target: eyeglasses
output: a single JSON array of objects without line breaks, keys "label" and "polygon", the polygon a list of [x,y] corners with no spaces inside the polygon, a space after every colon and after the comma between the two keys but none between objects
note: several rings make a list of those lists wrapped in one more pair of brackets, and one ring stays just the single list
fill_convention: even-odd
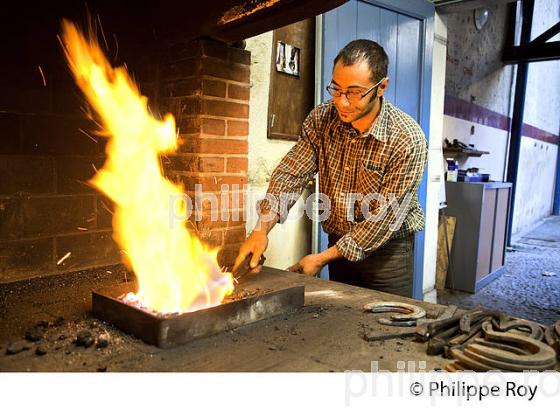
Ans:
[{"label": "eyeglasses", "polygon": [[344,95],[349,102],[358,102],[379,86],[387,77],[384,77],[372,87],[366,91],[362,92],[357,89],[350,89],[343,93],[341,89],[337,88],[332,84],[332,80],[326,88],[327,92],[332,96],[338,98]]}]

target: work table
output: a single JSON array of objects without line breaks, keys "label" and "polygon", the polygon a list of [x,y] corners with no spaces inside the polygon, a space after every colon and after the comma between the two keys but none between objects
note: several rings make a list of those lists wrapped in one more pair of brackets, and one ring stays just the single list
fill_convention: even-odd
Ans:
[{"label": "work table", "polygon": [[[413,303],[425,308],[429,317],[438,317],[446,307],[424,302],[275,269],[264,266],[263,271],[245,284],[245,289],[275,290],[297,285],[305,285],[305,306],[291,313],[277,316],[213,336],[197,340],[173,349],[161,349],[147,344],[87,315],[48,328],[42,341],[33,343],[14,337],[1,342],[0,370],[5,371],[223,371],[253,372],[272,371],[303,371],[320,372],[354,370],[370,371],[372,365],[380,370],[405,370],[410,371],[443,369],[449,361],[440,356],[427,356],[425,343],[415,342],[413,337],[367,342],[362,337],[364,330],[394,332],[404,328],[381,325],[376,319],[390,315],[366,313],[361,309],[365,303],[376,301],[396,301]],[[64,288],[57,292],[56,287],[49,296],[59,301],[38,309],[52,319],[66,311],[68,317],[69,307],[64,301]],[[80,331],[90,332],[94,337],[104,334],[109,337],[109,347],[103,348],[77,346],[73,342]],[[5,355],[9,342],[25,343],[29,349],[13,355]],[[48,353],[40,356],[35,353],[37,345],[43,345]],[[9,318],[11,307],[3,314],[13,321],[15,316]],[[85,295],[92,289],[82,289]]]}]

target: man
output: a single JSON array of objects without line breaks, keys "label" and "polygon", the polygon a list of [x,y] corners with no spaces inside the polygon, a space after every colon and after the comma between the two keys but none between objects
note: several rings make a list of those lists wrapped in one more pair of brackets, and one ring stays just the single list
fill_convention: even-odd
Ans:
[{"label": "man", "polygon": [[[355,40],[346,45],[335,58],[332,79],[327,89],[334,98],[314,108],[303,123],[300,140],[282,160],[272,175],[267,195],[280,199],[276,201],[266,199],[260,202],[260,218],[255,228],[241,247],[236,262],[236,267],[251,253],[250,267],[258,271],[257,262],[268,246],[267,234],[277,222],[285,220],[288,212],[308,181],[318,172],[320,192],[330,198],[330,215],[322,222],[324,231],[329,234],[329,248],[320,253],[307,255],[287,270],[315,277],[324,265],[328,263],[330,279],[337,281],[405,296],[412,296],[413,246],[415,233],[424,227],[424,217],[416,196],[426,163],[428,142],[416,121],[382,97],[388,86],[387,70],[388,58],[381,46],[370,40]],[[286,206],[282,207],[281,194],[294,193]]]}]

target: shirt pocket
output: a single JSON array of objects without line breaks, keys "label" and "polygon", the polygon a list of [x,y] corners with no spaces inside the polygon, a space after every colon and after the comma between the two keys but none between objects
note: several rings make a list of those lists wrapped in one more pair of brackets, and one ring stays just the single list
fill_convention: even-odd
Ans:
[{"label": "shirt pocket", "polygon": [[358,169],[358,177],[357,186],[361,194],[365,196],[372,193],[380,193],[380,191],[384,174],[384,165],[374,162],[362,161]]}]

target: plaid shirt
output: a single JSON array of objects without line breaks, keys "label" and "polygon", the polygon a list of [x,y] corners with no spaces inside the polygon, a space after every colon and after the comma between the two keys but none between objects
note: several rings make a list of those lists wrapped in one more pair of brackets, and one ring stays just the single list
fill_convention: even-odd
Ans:
[{"label": "plaid shirt", "polygon": [[325,232],[341,236],[336,245],[342,255],[350,261],[362,260],[390,239],[403,237],[424,229],[424,216],[418,201],[417,193],[426,164],[427,154],[427,141],[419,125],[409,116],[382,98],[380,113],[368,132],[360,135],[350,124],[341,122],[332,99],[314,108],[303,123],[300,139],[282,160],[273,173],[267,194],[280,199],[282,194],[290,193],[288,203],[280,207],[278,201],[265,199],[259,203],[261,211],[268,210],[279,214],[280,223],[284,222],[290,209],[314,175],[319,172],[319,190],[330,199],[330,214],[324,213],[322,223]]}]

